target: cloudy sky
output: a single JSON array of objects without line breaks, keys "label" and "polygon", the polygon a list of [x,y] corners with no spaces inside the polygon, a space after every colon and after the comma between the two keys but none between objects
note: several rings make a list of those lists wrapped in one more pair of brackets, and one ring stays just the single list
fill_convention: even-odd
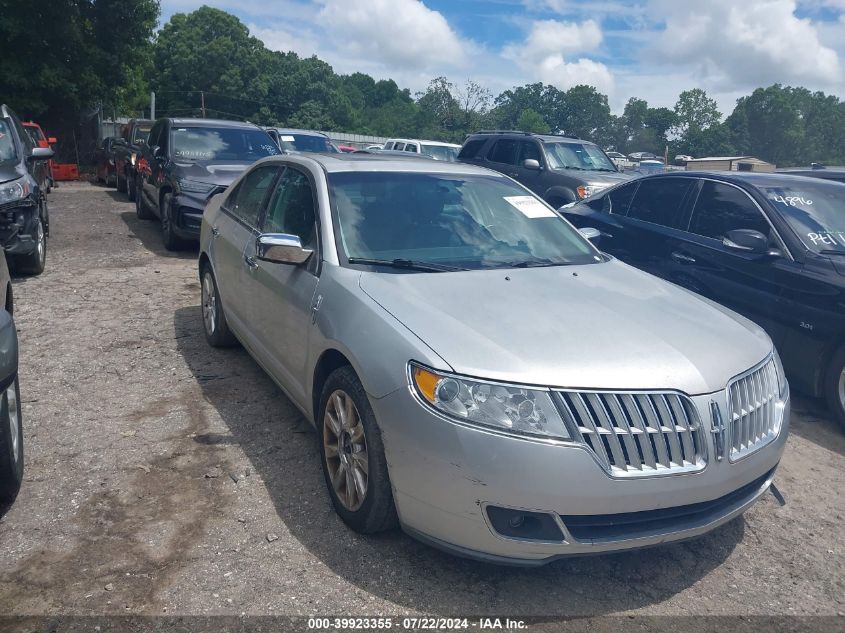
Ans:
[{"label": "cloudy sky", "polygon": [[673,106],[681,90],[700,86],[717,99],[724,113],[730,113],[737,97],[775,82],[821,90],[845,99],[845,0],[205,0],[162,0],[162,22],[176,12],[190,11],[205,3],[236,14],[269,48],[322,58],[340,73],[365,72],[377,78],[392,78],[414,92],[424,89],[431,78],[443,74],[456,83],[471,78],[489,87],[495,94],[514,86],[541,80],[563,89],[578,84],[591,84],[609,96],[612,109],[619,113],[629,97],[639,96],[655,106]]}]

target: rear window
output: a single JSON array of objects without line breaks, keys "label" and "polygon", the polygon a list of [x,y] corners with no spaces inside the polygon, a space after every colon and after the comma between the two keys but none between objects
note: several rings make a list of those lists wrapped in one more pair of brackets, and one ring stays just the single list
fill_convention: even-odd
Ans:
[{"label": "rear window", "polygon": [[460,150],[458,154],[458,158],[463,159],[472,158],[476,158],[485,144],[487,139],[474,139],[466,142]]},{"label": "rear window", "polygon": [[133,132],[133,136],[131,142],[135,144],[142,142],[146,143],[152,126],[151,123],[147,125],[142,125],[137,126]]}]

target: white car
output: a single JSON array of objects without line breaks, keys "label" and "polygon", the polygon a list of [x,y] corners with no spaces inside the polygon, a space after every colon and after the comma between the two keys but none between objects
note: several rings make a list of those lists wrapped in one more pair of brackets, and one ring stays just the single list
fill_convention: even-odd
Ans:
[{"label": "white car", "polygon": [[457,161],[457,155],[461,148],[461,145],[437,141],[422,140],[416,139],[389,139],[383,146],[383,150],[404,151],[422,154],[426,154],[437,160],[453,162]]}]

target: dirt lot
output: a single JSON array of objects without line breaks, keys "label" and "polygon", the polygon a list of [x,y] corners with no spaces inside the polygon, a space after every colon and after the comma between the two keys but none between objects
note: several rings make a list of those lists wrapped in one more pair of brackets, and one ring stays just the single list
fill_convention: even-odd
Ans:
[{"label": "dirt lot", "polygon": [[26,444],[26,479],[18,500],[0,519],[0,614],[263,614],[350,615],[407,613],[537,615],[551,621],[566,616],[605,614],[843,615],[845,611],[845,438],[815,401],[795,398],[792,435],[776,480],[788,503],[782,508],[770,494],[743,517],[699,540],[634,553],[566,560],[538,570],[500,568],[453,558],[418,543],[399,532],[367,538],[348,531],[332,511],[321,475],[315,434],[295,409],[243,350],[212,350],[202,335],[194,251],[175,256],[163,250],[156,223],[137,221],[133,207],[121,193],[85,184],[68,184],[50,194],[51,230],[47,270],[41,277],[16,279],[14,290],[21,351],[21,378]]}]

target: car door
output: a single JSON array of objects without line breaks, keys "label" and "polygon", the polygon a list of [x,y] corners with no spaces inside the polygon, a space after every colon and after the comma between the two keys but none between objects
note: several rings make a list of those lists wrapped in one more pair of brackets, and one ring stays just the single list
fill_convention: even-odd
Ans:
[{"label": "car door", "polygon": [[[304,265],[284,264],[258,260],[250,275],[251,308],[250,320],[256,331],[256,338],[262,362],[300,405],[306,405],[306,386],[309,379],[306,368],[309,341],[320,262],[318,236],[316,189],[313,176],[303,167],[287,165],[270,196],[261,225],[261,232],[267,234],[278,233],[298,236],[304,248],[312,249],[313,254]],[[247,244],[247,255],[255,257],[255,240]]]},{"label": "car door", "polygon": [[636,180],[617,187],[603,194],[579,203],[574,203],[561,209],[564,216],[578,228],[594,228],[600,231],[601,235],[592,241],[602,251],[624,259],[627,255],[627,242],[626,227],[623,223],[631,202],[639,184]]},{"label": "car door", "polygon": [[487,156],[486,166],[516,179],[520,178],[517,168],[517,164],[519,153],[519,143],[516,139],[500,138],[491,147]]},{"label": "car door", "polygon": [[[795,269],[801,266],[790,257],[785,245],[757,203],[740,187],[730,183],[703,178],[692,211],[684,241],[673,250],[672,256],[681,263],[684,280],[679,283],[751,319],[766,329],[777,345],[782,340],[785,329],[780,297],[785,286],[794,282]],[[770,247],[783,253],[782,258],[744,253],[727,247],[723,242],[727,232],[735,229],[749,229],[758,231],[769,237]]]},{"label": "car door", "polygon": [[[524,141],[519,141],[519,146],[516,170],[516,179],[521,183],[533,191],[537,192],[543,188],[540,181],[544,170],[546,166],[542,151],[538,143],[532,140],[526,140]],[[539,164],[541,168],[526,168],[524,164],[526,160],[536,160]]]},{"label": "car door", "polygon": [[138,161],[137,169],[140,187],[138,192],[142,197],[143,202],[151,209],[158,213],[158,190],[155,183],[155,174],[159,173],[161,160],[152,153],[154,149],[161,146],[163,136],[166,136],[166,122],[162,120],[155,124],[150,133],[149,142]]},{"label": "car door", "polygon": [[[675,273],[679,265],[673,254],[683,235],[680,227],[685,226],[685,216],[690,194],[694,188],[695,179],[686,177],[660,177],[641,179],[625,214],[614,214],[619,227],[608,231],[612,237],[602,239],[602,248],[626,262],[651,273],[674,281]],[[620,207],[624,201],[620,199]]]},{"label": "car door", "polygon": [[213,240],[213,264],[222,301],[231,325],[244,340],[254,340],[256,332],[255,324],[250,321],[251,303],[256,300],[254,278],[257,265],[252,252],[248,252],[248,246],[253,245],[258,233],[258,224],[261,210],[268,194],[281,169],[277,163],[257,167],[244,176],[221,204],[221,211],[212,229]]}]

